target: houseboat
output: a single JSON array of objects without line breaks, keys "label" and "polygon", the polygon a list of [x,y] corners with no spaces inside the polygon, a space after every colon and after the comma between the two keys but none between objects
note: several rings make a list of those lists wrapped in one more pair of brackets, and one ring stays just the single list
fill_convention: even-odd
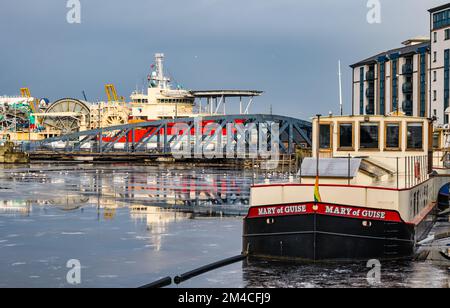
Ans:
[{"label": "houseboat", "polygon": [[[313,119],[313,157],[304,159],[299,172],[299,180],[295,182],[256,185],[251,188],[250,208],[244,222],[243,251],[250,257],[292,261],[338,261],[407,259],[413,257],[418,242],[425,238],[436,218],[438,211],[438,197],[448,195],[448,185],[450,177],[446,169],[447,161],[434,157],[433,144],[444,138],[444,132],[435,137],[432,119],[409,117],[399,112],[388,116],[339,116],[317,117]],[[448,206],[448,196],[445,204],[441,199],[441,206]],[[441,149],[441,157],[446,155],[445,149]]]}]

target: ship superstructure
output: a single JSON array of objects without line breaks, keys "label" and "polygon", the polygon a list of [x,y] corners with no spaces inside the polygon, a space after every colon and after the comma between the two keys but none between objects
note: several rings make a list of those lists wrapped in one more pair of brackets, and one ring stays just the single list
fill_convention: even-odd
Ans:
[{"label": "ship superstructure", "polygon": [[148,87],[146,93],[141,93],[136,91],[131,94],[131,115],[134,120],[141,120],[146,121],[198,116],[194,111],[195,101],[195,96],[191,92],[180,87],[173,89],[171,78],[165,76],[164,69],[164,54],[158,52],[155,56],[155,63],[152,67],[152,71],[148,78]]}]

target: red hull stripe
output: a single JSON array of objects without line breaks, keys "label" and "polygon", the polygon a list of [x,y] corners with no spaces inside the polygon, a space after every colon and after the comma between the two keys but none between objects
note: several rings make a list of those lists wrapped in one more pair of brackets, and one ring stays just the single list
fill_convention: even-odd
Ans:
[{"label": "red hull stripe", "polygon": [[275,205],[254,207],[250,208],[247,219],[279,217],[301,215],[315,214],[340,217],[351,218],[365,220],[374,220],[396,222],[404,222],[398,212],[394,211],[379,209],[374,209],[321,203],[316,204],[311,202],[311,203],[288,204],[284,205]]}]

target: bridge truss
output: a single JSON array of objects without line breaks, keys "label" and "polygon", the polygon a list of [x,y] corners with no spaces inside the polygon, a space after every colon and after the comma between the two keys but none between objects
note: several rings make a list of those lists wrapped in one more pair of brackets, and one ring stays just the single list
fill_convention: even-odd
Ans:
[{"label": "bridge truss", "polygon": [[[156,154],[171,154],[172,149],[176,148],[181,142],[181,136],[193,143],[200,140],[204,147],[214,143],[212,135],[222,135],[218,132],[226,132],[233,125],[237,123],[244,125],[253,124],[258,134],[261,129],[269,130],[276,125],[276,131],[279,142],[279,154],[294,154],[296,147],[311,147],[312,127],[310,122],[283,116],[253,114],[255,115],[234,115],[212,116],[197,118],[184,118],[153,121],[102,128],[73,133],[30,143],[28,151],[32,152],[47,151],[68,153],[85,152],[104,154],[117,152],[141,154],[149,153]],[[238,130],[231,135],[235,142],[242,137],[247,147],[254,141],[248,132],[240,135]],[[176,124],[181,124],[187,128],[180,132],[171,131]],[[214,131],[205,129],[205,123],[214,125]],[[199,129],[198,123],[202,123]]]}]

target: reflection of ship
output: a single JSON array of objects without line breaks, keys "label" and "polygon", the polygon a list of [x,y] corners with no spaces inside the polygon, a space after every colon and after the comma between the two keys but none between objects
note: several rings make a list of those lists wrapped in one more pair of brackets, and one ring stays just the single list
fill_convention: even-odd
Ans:
[{"label": "reflection of ship", "polygon": [[131,218],[138,221],[145,221],[147,225],[147,230],[151,233],[152,237],[151,238],[155,246],[155,250],[159,251],[161,249],[163,236],[167,233],[170,225],[177,222],[184,220],[191,219],[193,216],[193,214],[184,212],[165,210],[157,207],[138,205],[132,205],[130,209]]},{"label": "reflection of ship", "polygon": [[14,214],[27,215],[33,210],[29,201],[11,200],[2,200],[4,201],[0,201],[0,215],[3,214]]},{"label": "reflection of ship", "polygon": [[127,178],[126,189],[128,193],[125,197],[144,202],[150,202],[155,205],[174,205],[197,206],[224,205],[245,206],[248,202],[248,189],[251,184],[251,180],[244,177],[236,176],[231,173],[224,176],[223,174],[205,175],[199,173],[184,171],[184,175],[182,171],[178,174],[172,174],[144,175],[140,176],[134,175]]},{"label": "reflection of ship", "polygon": [[87,204],[89,200],[89,197],[85,197],[81,195],[73,194],[72,195],[68,195],[60,197],[53,198],[45,202],[49,205],[55,208],[57,208],[64,211],[72,211],[80,208]]}]

